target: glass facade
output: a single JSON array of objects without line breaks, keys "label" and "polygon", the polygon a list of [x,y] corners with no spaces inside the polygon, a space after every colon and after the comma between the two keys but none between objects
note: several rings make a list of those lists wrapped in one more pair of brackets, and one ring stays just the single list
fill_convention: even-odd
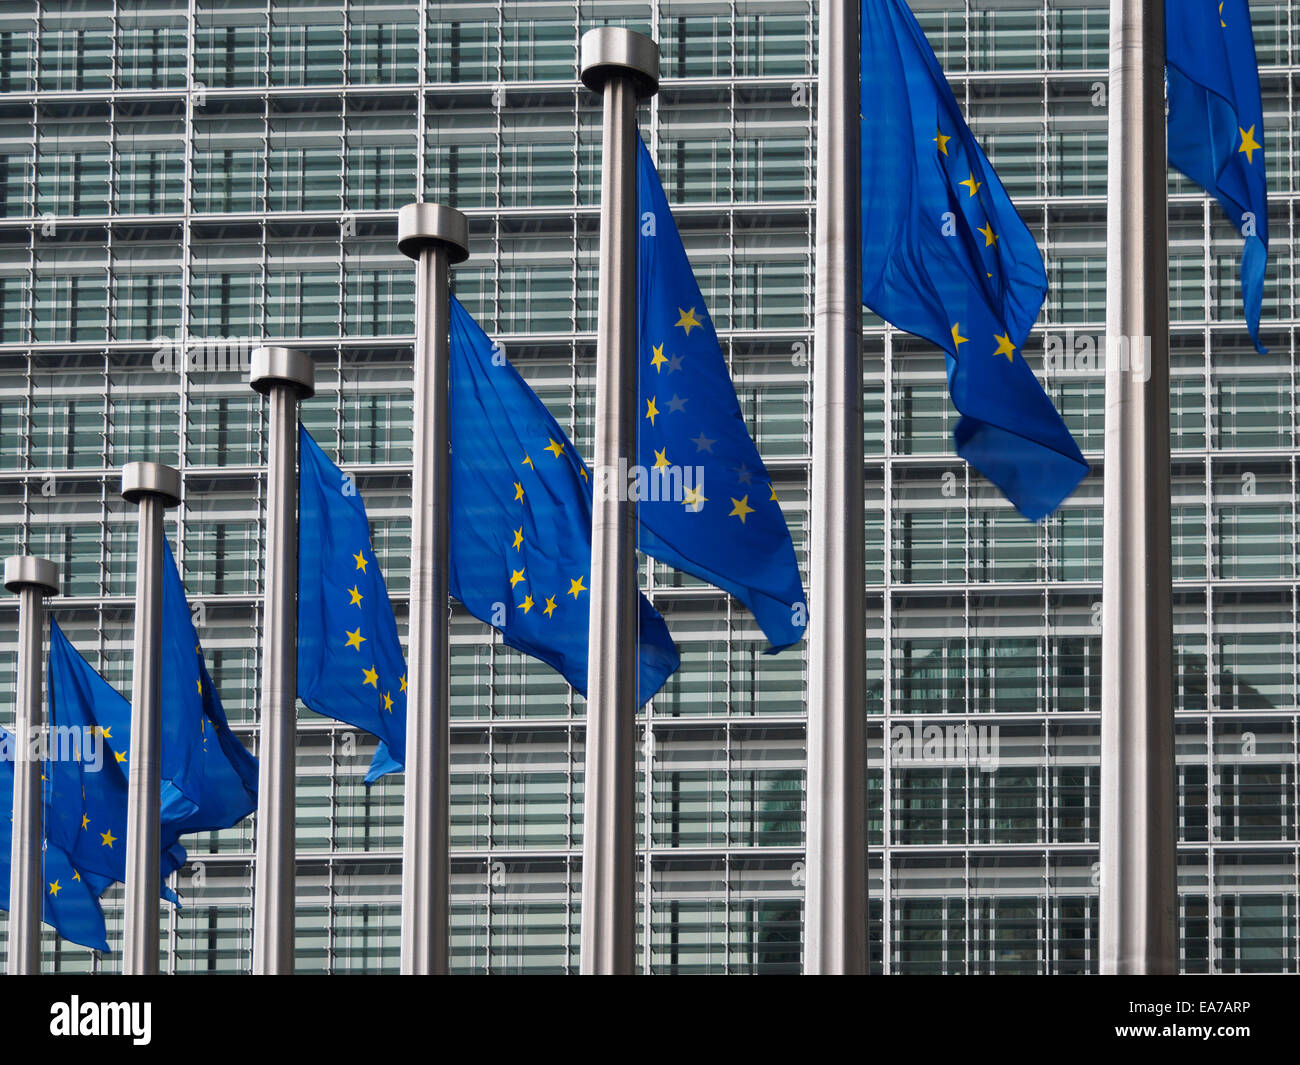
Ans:
[{"label": "glass facade", "polygon": [[[395,248],[396,208],[418,197],[448,202],[470,215],[472,258],[453,272],[454,290],[591,456],[600,110],[575,77],[580,32],[606,20],[655,34],[663,51],[663,88],[639,116],[732,369],[742,408],[807,564],[816,3],[805,0],[419,3],[411,0],[9,0],[0,12],[0,553],[32,552],[59,564],[65,593],[50,606],[70,638],[119,689],[129,690],[134,513],[118,498],[118,466],[151,457],[182,468],[185,502],[166,518],[215,679],[238,732],[256,748],[265,451],[264,402],[247,387],[240,360],[263,338],[312,351],[319,391],[302,413],[315,438],[358,479],[403,632],[408,588],[413,267]],[[871,963],[885,973],[1070,973],[1096,970],[1102,374],[1079,355],[1104,328],[1107,14],[1106,0],[912,0],[964,110],[1043,250],[1052,288],[1026,352],[1096,470],[1052,519],[1031,526],[954,457],[942,354],[868,315],[865,333]],[[1255,353],[1241,320],[1237,236],[1203,195],[1171,174],[1172,419],[1181,956],[1186,972],[1295,972],[1300,966],[1299,624],[1296,221],[1300,0],[1251,3],[1264,99],[1273,241],[1264,301],[1266,356]],[[793,972],[802,957],[805,666],[798,649],[770,658],[751,618],[712,587],[648,562],[642,582],[678,640],[684,665],[644,713],[639,763],[641,966],[648,972]],[[582,821],[583,704],[552,670],[503,646],[459,609],[452,629],[453,966],[462,973],[576,970]],[[297,964],[301,971],[376,972],[398,967],[401,778],[364,788],[372,741],[302,709],[299,720]],[[181,910],[164,909],[165,972],[239,971],[251,966],[252,824],[191,839]],[[121,888],[106,896],[114,954],[100,958],[46,936],[47,965],[71,972],[120,966]],[[17,611],[0,599],[0,722],[12,721]],[[181,341],[204,341],[181,373],[167,358]]]}]

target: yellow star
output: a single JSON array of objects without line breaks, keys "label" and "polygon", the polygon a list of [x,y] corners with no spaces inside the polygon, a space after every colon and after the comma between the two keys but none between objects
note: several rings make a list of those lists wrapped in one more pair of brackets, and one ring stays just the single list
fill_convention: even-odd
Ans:
[{"label": "yellow star", "polygon": [[88,828],[89,824],[89,817],[83,813],[82,824],[82,829],[84,830]]},{"label": "yellow star", "polygon": [[657,372],[661,372],[661,365],[669,361],[663,354],[663,345],[653,346],[653,355],[651,361],[652,366],[656,368]]},{"label": "yellow star", "polygon": [[520,569],[512,571],[512,575],[510,579],[510,583],[512,588],[516,586],[521,581],[524,579],[524,569]]},{"label": "yellow star", "polygon": [[60,882],[56,880],[49,885],[49,894],[56,897],[61,889]]},{"label": "yellow star", "polygon": [[1220,16],[1220,23],[1221,27],[1226,28],[1226,22],[1223,20],[1222,15],[1223,3],[1222,2],[1218,4],[1218,12]]},{"label": "yellow star", "polygon": [[525,614],[529,613],[533,606],[534,602],[530,594],[527,594],[523,602],[519,604],[520,608],[524,611]]},{"label": "yellow star", "polygon": [[363,685],[368,684],[378,689],[377,680],[377,669],[372,668],[363,670]]},{"label": "yellow star", "polygon": [[354,587],[348,591],[351,597],[350,605],[356,605],[360,607],[363,597],[358,588],[354,584]]},{"label": "yellow star", "polygon": [[952,328],[952,337],[954,344],[954,350],[957,350],[961,344],[966,342],[969,340],[959,334],[959,323],[955,323]]},{"label": "yellow star", "polygon": [[579,468],[579,472],[582,477],[584,481],[589,481],[588,475],[586,469],[580,466]]},{"label": "yellow star", "polygon": [[655,449],[656,460],[653,468],[658,469],[662,469],[667,468],[671,465],[669,461],[666,457],[666,448],[662,449]]},{"label": "yellow star", "polygon": [[701,509],[703,504],[709,500],[703,495],[702,486],[697,485],[686,489],[684,494],[683,505],[692,508],[696,513]]},{"label": "yellow star", "polygon": [[535,468],[529,455],[526,454],[524,459],[521,464],[527,465],[531,468],[535,469]]},{"label": "yellow star", "polygon": [[360,650],[360,645],[367,639],[360,634],[360,626],[357,630],[347,632],[348,639],[345,646]]},{"label": "yellow star", "polygon": [[972,171],[968,180],[958,183],[969,188],[971,197],[975,196],[983,183],[975,180]]},{"label": "yellow star", "polygon": [[754,512],[754,508],[748,507],[747,494],[739,499],[732,498],[733,508],[728,516],[738,516],[744,525],[747,514]]},{"label": "yellow star", "polygon": [[1242,144],[1237,152],[1247,154],[1248,158],[1248,162],[1253,163],[1253,154],[1254,150],[1262,150],[1262,145],[1255,140],[1255,125],[1252,125],[1249,130],[1239,128],[1242,138]]},{"label": "yellow star", "polygon": [[998,348],[993,354],[994,356],[1005,355],[1009,362],[1014,362],[1014,354],[1016,349],[1010,340],[1008,335],[999,335],[995,334],[995,338],[998,342]]},{"label": "yellow star", "polygon": [[407,690],[407,681],[405,675],[401,675],[399,683],[400,683],[400,692],[404,694]]},{"label": "yellow star", "polygon": [[391,713],[393,702],[390,693],[386,692],[383,695],[384,707],[386,711]]},{"label": "yellow star", "polygon": [[519,550],[523,542],[523,533],[522,526],[514,531],[514,540],[512,545],[514,549]]},{"label": "yellow star", "polygon": [[119,764],[124,764],[127,760],[127,755],[123,752],[114,752],[115,761]]},{"label": "yellow star", "polygon": [[113,836],[110,829],[108,832],[101,833],[102,845],[110,848],[111,849],[117,838]]},{"label": "yellow star", "polygon": [[564,446],[548,436],[548,446],[544,449],[552,453],[556,458],[560,457],[564,450]]},{"label": "yellow star", "polygon": [[569,592],[576,600],[580,592],[589,591],[583,584],[584,576],[575,579],[571,579],[571,587]]},{"label": "yellow star", "polygon": [[679,309],[680,319],[674,324],[684,328],[688,337],[692,328],[701,326],[702,324],[695,316],[695,307],[688,310]]},{"label": "yellow star", "polygon": [[98,733],[102,738],[111,739],[111,728],[105,728],[101,726],[94,726],[93,731]]},{"label": "yellow star", "polygon": [[774,484],[770,486],[771,491],[770,500],[773,501],[778,501],[778,497],[775,489]]},{"label": "yellow star", "polygon": [[202,687],[201,678],[196,679],[197,694],[202,694]]},{"label": "yellow star", "polygon": [[655,418],[659,412],[655,401],[654,397],[650,397],[647,401],[647,411],[645,416],[654,426],[655,422]]},{"label": "yellow star", "polygon": [[81,878],[79,872],[74,869],[74,874],[73,878],[75,882],[80,882]]},{"label": "yellow star", "polygon": [[981,233],[985,238],[986,242],[986,247],[995,243],[999,238],[997,234],[992,231],[991,223],[987,223],[984,227],[979,228],[977,231]]},{"label": "yellow star", "polygon": [[515,501],[522,501],[524,497],[524,490],[521,482],[514,482],[515,493]]},{"label": "yellow star", "polygon": [[936,137],[932,139],[938,146],[938,150],[947,157],[948,154],[946,146],[951,137],[942,134],[940,128],[936,125]]},{"label": "yellow star", "polygon": [[353,555],[356,562],[356,569],[366,572],[367,561],[364,557],[363,553],[357,553]]},{"label": "yellow star", "polygon": [[556,604],[553,596],[551,596],[546,598],[546,603],[543,612],[549,619],[557,608],[557,604]]}]

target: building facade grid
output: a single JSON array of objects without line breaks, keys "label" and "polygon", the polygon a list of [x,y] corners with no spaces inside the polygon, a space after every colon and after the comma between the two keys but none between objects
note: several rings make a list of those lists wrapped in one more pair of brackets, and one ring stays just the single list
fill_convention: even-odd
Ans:
[{"label": "building facade grid", "polygon": [[[408,585],[413,269],[395,248],[396,208],[420,197],[453,204],[471,218],[471,259],[453,272],[453,288],[588,454],[594,403],[599,106],[576,81],[577,38],[604,21],[654,34],[664,56],[662,89],[639,114],[731,368],[745,418],[776,483],[802,567],[807,565],[816,4],[805,0],[459,3],[238,0],[12,0],[0,14],[0,549],[53,558],[64,584],[50,608],[74,643],[121,691],[129,689],[134,521],[116,494],[121,463],[151,457],[183,470],[184,503],[166,519],[214,679],[239,734],[256,749],[265,438],[263,401],[246,386],[246,352],[263,339],[312,351],[320,393],[302,411],[310,431],[357,481],[404,634]],[[1096,470],[1054,517],[1031,526],[953,456],[943,355],[867,314],[864,353],[871,944],[876,972],[1095,972],[1096,954],[1103,376],[1091,354],[1104,327],[1107,9],[1106,0],[915,0],[912,4],[969,119],[1045,254],[1050,293],[1026,352]],[[1170,297],[1181,966],[1190,973],[1300,969],[1300,808],[1297,632],[1296,215],[1300,1],[1251,3],[1264,99],[1272,239],[1260,356],[1241,325],[1237,236],[1190,183],[1170,175]],[[646,561],[642,583],[679,642],[684,666],[643,713],[638,770],[641,865],[639,963],[646,972],[795,972],[801,960],[805,665],[800,649],[770,657],[750,616],[703,583]],[[576,970],[582,821],[583,705],[552,670],[505,647],[458,608],[452,630],[453,968],[466,972]],[[361,785],[373,744],[363,733],[299,711],[297,967],[302,971],[396,971],[400,911],[401,781]],[[164,909],[165,972],[244,971],[251,965],[252,823],[192,839],[179,910]],[[120,964],[121,896],[106,896],[114,954],[99,957],[45,934],[46,965],[64,971],[115,971]],[[17,611],[0,601],[0,723],[12,721]],[[958,750],[949,741],[965,725],[989,747]]]}]

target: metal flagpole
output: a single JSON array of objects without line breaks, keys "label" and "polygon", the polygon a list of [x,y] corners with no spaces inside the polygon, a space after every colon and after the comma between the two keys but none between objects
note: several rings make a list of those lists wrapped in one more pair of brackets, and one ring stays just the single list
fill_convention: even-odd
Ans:
[{"label": "metal flagpole", "polygon": [[603,114],[593,507],[588,690],[586,717],[580,971],[585,974],[632,973],[635,953],[635,740],[638,662],[637,622],[636,509],[619,475],[635,465],[638,415],[637,332],[637,101],[658,91],[659,49],[651,38],[617,26],[588,30],[581,39],[580,70],[584,85],[603,96]]},{"label": "metal flagpole", "polygon": [[161,728],[160,683],[162,662],[161,645],[165,509],[181,502],[180,473],[172,467],[152,462],[133,462],[122,467],[121,494],[126,501],[138,505],[137,556],[131,696],[131,735],[127,771],[128,797],[124,923],[123,974],[150,975],[159,971]]},{"label": "metal flagpole", "polygon": [[270,346],[255,348],[251,354],[250,387],[269,398],[266,560],[263,620],[261,714],[259,740],[259,804],[257,816],[253,951],[253,971],[261,976],[293,973],[295,929],[295,770],[297,658],[297,599],[298,403],[314,394],[314,366],[308,353],[289,348]]},{"label": "metal flagpole", "polygon": [[811,974],[866,973],[867,962],[864,518],[860,255],[859,0],[826,0],[821,4],[817,109],[818,136],[811,486],[809,676],[807,739],[807,820],[804,972]]},{"label": "metal flagpole", "polygon": [[1163,0],[1112,0],[1110,14],[1104,503],[1101,721],[1100,968],[1110,974],[1173,973],[1177,968],[1177,924],[1169,445],[1167,192]]},{"label": "metal flagpole", "polygon": [[15,723],[13,732],[14,752],[14,784],[7,973],[13,976],[40,973],[40,930],[43,900],[42,867],[43,816],[41,786],[41,760],[28,757],[33,748],[31,741],[43,726],[41,697],[42,657],[45,614],[43,598],[58,593],[58,574],[56,566],[46,559],[28,556],[11,556],[4,561],[4,587],[20,597]]},{"label": "metal flagpole", "polygon": [[450,722],[448,677],[449,459],[449,266],[468,257],[468,221],[461,212],[432,202],[404,205],[398,216],[398,248],[417,262],[414,380],[414,448],[403,846],[401,950],[401,971],[405,974],[446,974],[449,967],[449,760]]}]

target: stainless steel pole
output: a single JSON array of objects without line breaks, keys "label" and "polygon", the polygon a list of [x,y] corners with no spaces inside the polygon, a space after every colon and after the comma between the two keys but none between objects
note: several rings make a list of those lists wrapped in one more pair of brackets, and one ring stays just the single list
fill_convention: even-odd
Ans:
[{"label": "stainless steel pole", "polygon": [[417,262],[411,558],[402,882],[401,969],[404,974],[446,974],[449,968],[449,746],[450,740],[448,623],[449,511],[449,266],[468,257],[468,224],[465,214],[430,202],[403,206],[398,217],[398,247]]},{"label": "stainless steel pole", "polygon": [[253,945],[253,971],[258,974],[291,974],[294,967],[295,915],[295,796],[297,591],[298,403],[314,394],[314,366],[307,352],[273,346],[255,348],[251,355],[250,386],[268,398],[268,470],[266,560],[263,621],[261,713],[259,739],[259,806],[257,815]]},{"label": "stainless steel pole", "polygon": [[627,974],[634,970],[636,865],[635,836],[635,741],[638,669],[636,535],[636,508],[618,474],[636,464],[638,398],[637,323],[637,101],[658,91],[659,48],[651,38],[620,27],[602,27],[586,32],[581,39],[580,74],[588,88],[603,95],[603,115],[593,507],[588,686],[586,713],[583,855],[581,900],[580,969],[583,974]]},{"label": "stainless steel pole", "polygon": [[123,971],[127,975],[153,975],[159,971],[161,728],[160,684],[162,660],[161,643],[165,509],[181,502],[180,472],[170,466],[149,462],[132,462],[123,467],[120,492],[125,500],[138,506],[137,558],[131,696],[131,735],[127,768],[128,796]]},{"label": "stainless steel pole", "polygon": [[12,815],[10,894],[7,971],[11,976],[40,973],[40,930],[43,902],[42,862],[43,816],[41,786],[42,773],[41,762],[30,757],[32,741],[43,727],[41,692],[45,609],[44,597],[58,593],[58,574],[56,566],[48,560],[29,556],[11,556],[5,560],[4,575],[5,588],[20,596],[15,722],[13,731],[14,753],[14,787]]},{"label": "stainless steel pole", "polygon": [[1101,722],[1100,965],[1102,973],[1135,974],[1173,973],[1177,968],[1176,823],[1172,650],[1166,130],[1164,103],[1164,0],[1111,0],[1110,47],[1108,199]]},{"label": "stainless steel pole", "polygon": [[805,972],[810,974],[865,973],[867,965],[867,921],[864,527],[860,240],[859,0],[825,0],[821,5],[819,40],[817,196],[814,325],[810,553],[809,686],[807,736],[807,817],[805,939]]}]

